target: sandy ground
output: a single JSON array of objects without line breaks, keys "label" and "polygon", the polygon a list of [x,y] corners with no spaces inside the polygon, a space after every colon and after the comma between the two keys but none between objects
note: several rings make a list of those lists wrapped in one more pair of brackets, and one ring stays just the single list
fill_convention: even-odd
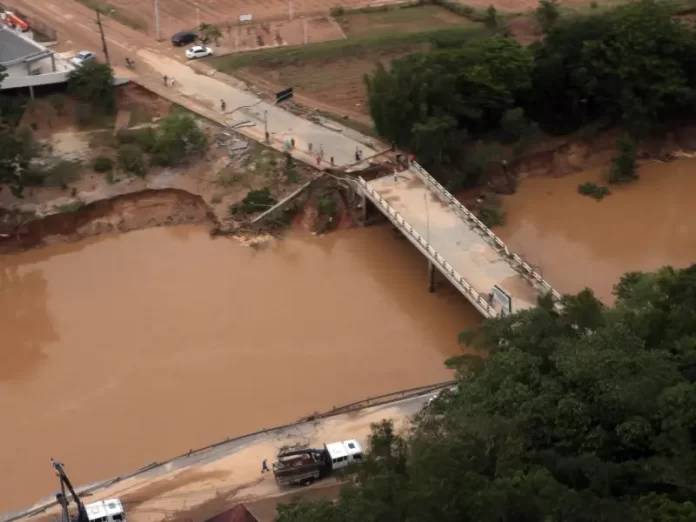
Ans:
[{"label": "sandy ground", "polygon": [[[267,513],[275,497],[287,502],[292,494],[308,491],[304,488],[279,488],[271,473],[261,474],[261,462],[265,458],[271,462],[282,446],[300,444],[319,448],[326,442],[349,439],[356,439],[366,446],[371,424],[386,419],[392,419],[399,430],[406,429],[411,416],[420,410],[433,393],[429,393],[385,405],[368,408],[318,421],[308,422],[230,442],[206,452],[181,457],[162,466],[116,483],[84,497],[85,502],[118,497],[124,503],[129,522],[158,522],[172,518],[198,521],[238,503],[251,503],[267,498],[264,509]],[[56,506],[48,510],[22,520],[47,522],[60,515]],[[335,494],[336,479],[326,479],[313,486],[318,489],[335,486],[325,494]]]}]

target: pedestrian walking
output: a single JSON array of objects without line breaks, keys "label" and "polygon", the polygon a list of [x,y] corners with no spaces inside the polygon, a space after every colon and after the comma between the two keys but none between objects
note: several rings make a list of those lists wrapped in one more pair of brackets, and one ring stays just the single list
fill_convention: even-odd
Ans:
[{"label": "pedestrian walking", "polygon": [[360,157],[359,150],[357,147],[355,153],[355,158],[356,162],[358,162],[360,161]]},{"label": "pedestrian walking", "polygon": [[220,102],[221,112],[225,112],[226,108],[226,103],[225,101],[221,99]]},{"label": "pedestrian walking", "polygon": [[266,142],[269,142],[270,138],[270,135],[268,131],[265,131],[265,138]]},{"label": "pedestrian walking", "polygon": [[311,154],[313,147],[313,145],[310,141],[308,144],[308,150],[310,154]]},{"label": "pedestrian walking", "polygon": [[168,76],[166,75],[164,75],[163,79],[165,87],[166,86],[168,86]]},{"label": "pedestrian walking", "polygon": [[286,139],[285,144],[286,149],[290,149],[291,145],[290,141]]},{"label": "pedestrian walking", "polygon": [[268,467],[267,463],[267,459],[264,458],[262,464],[262,468],[261,472],[263,473],[266,472],[270,472],[270,470]]},{"label": "pedestrian walking", "polygon": [[358,157],[359,161],[361,161],[363,157],[363,153],[362,149],[359,149],[358,147]]},{"label": "pedestrian walking", "polygon": [[395,169],[393,174],[395,183],[398,182],[398,171],[396,170]]},{"label": "pedestrian walking", "polygon": [[410,154],[409,159],[409,165],[411,165],[415,162],[415,158],[414,154]]},{"label": "pedestrian walking", "polygon": [[330,159],[331,166],[334,166],[334,158],[332,155]]},{"label": "pedestrian walking", "polygon": [[291,145],[294,150],[295,147],[295,142],[294,138],[291,138]]},{"label": "pedestrian walking", "polygon": [[320,165],[321,159],[319,155],[317,154],[316,158],[315,159],[317,166]]},{"label": "pedestrian walking", "polygon": [[172,88],[175,87],[176,82],[175,78],[171,77],[170,80],[170,84]]},{"label": "pedestrian walking", "polygon": [[319,154],[321,159],[323,160],[324,156],[324,152],[323,145],[320,144],[320,150]]}]

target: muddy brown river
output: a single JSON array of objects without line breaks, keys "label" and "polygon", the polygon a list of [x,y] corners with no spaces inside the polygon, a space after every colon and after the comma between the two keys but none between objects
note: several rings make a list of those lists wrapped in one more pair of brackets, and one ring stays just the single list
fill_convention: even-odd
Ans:
[{"label": "muddy brown river", "polygon": [[0,416],[3,428],[0,432],[0,512],[24,506],[59,489],[50,466],[50,456],[64,462],[73,481],[81,484],[113,476],[224,438],[276,425],[369,396],[445,380],[452,376],[442,362],[458,351],[457,333],[481,321],[477,313],[455,290],[443,286],[437,294],[428,294],[426,261],[407,241],[397,239],[389,227],[350,230],[320,238],[289,237],[258,251],[228,239],[211,240],[203,227],[178,227],[153,229],[59,245],[0,258]]},{"label": "muddy brown river", "polygon": [[684,268],[696,262],[696,206],[693,201],[696,190],[696,159],[682,159],[670,163],[648,162],[642,163],[639,170],[640,180],[630,184],[611,187],[612,194],[598,202],[577,192],[578,185],[586,181],[601,183],[607,168],[596,169],[561,178],[531,178],[523,181],[517,194],[502,199],[506,213],[506,225],[495,230],[508,245],[541,271],[544,277],[561,293],[573,293],[590,286],[605,303],[613,302],[612,288],[623,273],[630,271],[650,271],[666,265]]},{"label": "muddy brown river", "polygon": [[[233,240],[211,240],[203,227],[158,228],[0,257],[0,471],[0,511],[18,508],[58,489],[48,458],[62,459],[75,482],[84,483],[109,477],[226,437],[282,423],[364,397],[451,378],[442,361],[458,351],[457,333],[481,321],[476,312],[450,286],[442,284],[435,295],[426,292],[426,262],[407,241],[396,239],[389,227],[358,229],[309,240],[295,235],[260,250],[242,247]],[[612,286],[628,270],[652,270],[669,263],[682,268],[696,261],[696,160],[682,160],[667,164],[647,163],[640,168],[640,181],[617,188],[601,203],[577,194],[578,183],[602,180],[602,168],[559,179],[533,178],[524,181],[516,195],[503,199],[509,223],[496,231],[562,292],[575,292],[588,285],[604,300],[610,303]]]}]

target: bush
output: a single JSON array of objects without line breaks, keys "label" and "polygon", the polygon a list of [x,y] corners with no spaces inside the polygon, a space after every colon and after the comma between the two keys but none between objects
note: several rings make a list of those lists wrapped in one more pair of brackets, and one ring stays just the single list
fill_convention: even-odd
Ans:
[{"label": "bush", "polygon": [[329,194],[318,199],[317,204],[317,209],[320,215],[325,215],[333,218],[336,214],[337,210],[336,204],[334,200]]},{"label": "bush", "polygon": [[126,171],[144,177],[147,171],[147,166],[141,150],[136,144],[123,144],[118,151],[118,161],[120,166]]},{"label": "bush", "polygon": [[[272,207],[277,201],[271,196],[268,187],[260,190],[251,190],[242,201],[241,208],[244,212],[249,213],[264,211]],[[230,208],[230,212],[234,212],[234,208]]]},{"label": "bush", "polygon": [[510,142],[517,142],[523,135],[528,126],[528,121],[525,115],[524,110],[520,107],[519,107],[506,111],[502,118],[500,123],[503,134],[503,140]]},{"label": "bush", "polygon": [[613,165],[609,174],[609,183],[614,183],[627,182],[635,180],[639,177],[636,172],[637,168],[636,155],[636,146],[634,141],[629,134],[625,134],[617,140],[616,144],[618,151],[617,156],[612,159]]},{"label": "bush", "polygon": [[110,66],[92,59],[83,65],[71,71],[68,75],[68,88],[69,92],[82,102],[90,105],[103,114],[113,113],[116,105],[116,96],[113,84],[114,78],[113,72]]},{"label": "bush", "polygon": [[578,186],[578,192],[583,195],[587,196],[592,197],[598,201],[602,200],[606,196],[610,194],[610,191],[608,187],[595,184],[591,182],[586,182]]},{"label": "bush", "polygon": [[337,17],[342,16],[345,14],[345,10],[343,6],[335,6],[337,7],[332,7],[330,10],[330,15],[333,17]]},{"label": "bush", "polygon": [[113,162],[111,158],[103,156],[98,156],[100,157],[95,158],[93,164],[93,170],[100,173],[104,173],[112,170],[113,166]]},{"label": "bush", "polygon": [[122,129],[117,132],[117,139],[120,145],[129,144],[137,145],[143,152],[150,152],[156,148],[158,136],[154,129],[149,127],[137,129]]},{"label": "bush", "polygon": [[199,127],[193,116],[188,113],[176,113],[161,119],[156,141],[152,151],[152,160],[154,164],[165,166],[174,165],[182,161],[188,154],[201,153],[206,149],[207,143],[206,135]]},{"label": "bush", "polygon": [[49,167],[44,169],[44,186],[59,187],[63,189],[67,189],[68,185],[79,178],[79,172],[82,166],[81,162],[77,161],[60,160]]},{"label": "bush", "polygon": [[505,221],[505,214],[498,204],[494,203],[490,203],[482,206],[479,210],[478,217],[486,227],[490,228],[503,225]]}]

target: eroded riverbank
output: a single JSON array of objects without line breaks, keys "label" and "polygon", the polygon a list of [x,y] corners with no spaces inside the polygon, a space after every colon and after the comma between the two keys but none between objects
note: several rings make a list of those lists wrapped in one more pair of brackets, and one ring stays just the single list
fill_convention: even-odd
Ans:
[{"label": "eroded riverbank", "polygon": [[0,459],[1,510],[15,509],[55,490],[55,479],[48,466],[50,456],[66,461],[76,482],[84,483],[114,475],[226,437],[293,420],[305,415],[364,397],[451,378],[442,361],[458,351],[457,333],[480,322],[479,316],[457,292],[444,286],[433,295],[426,291],[426,261],[387,227],[351,230],[312,240],[293,235],[259,249],[244,248],[232,239],[211,239],[204,227],[187,226],[149,229],[116,236],[108,235],[0,257],[0,319],[4,342],[0,346],[0,414],[9,430],[3,432]]}]

